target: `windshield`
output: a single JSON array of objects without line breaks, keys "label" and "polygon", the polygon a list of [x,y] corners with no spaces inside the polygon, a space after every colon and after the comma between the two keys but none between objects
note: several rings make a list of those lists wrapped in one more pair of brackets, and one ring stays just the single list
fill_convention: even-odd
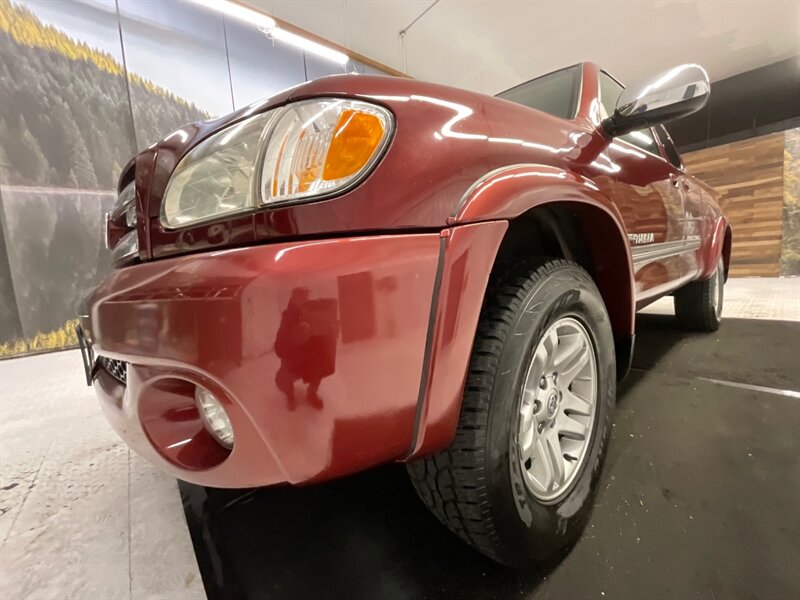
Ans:
[{"label": "windshield", "polygon": [[579,64],[541,76],[496,95],[499,97],[514,102],[566,119],[572,119],[576,114],[580,88],[582,70]]}]

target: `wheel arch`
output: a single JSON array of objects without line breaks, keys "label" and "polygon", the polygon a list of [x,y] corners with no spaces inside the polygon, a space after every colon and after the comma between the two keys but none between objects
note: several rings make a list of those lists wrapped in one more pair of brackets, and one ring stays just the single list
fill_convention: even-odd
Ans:
[{"label": "wheel arch", "polygon": [[719,262],[720,258],[723,260],[725,279],[727,281],[731,263],[732,241],[732,230],[730,225],[724,217],[720,216],[715,219],[711,225],[711,235],[706,237],[704,245],[701,252],[702,268],[698,279],[706,279],[712,275],[716,269]]},{"label": "wheel arch", "polygon": [[724,268],[725,282],[728,279],[731,265],[732,247],[732,227],[728,224],[726,224],[724,238],[722,249],[722,256],[724,263]]},{"label": "wheel arch", "polygon": [[633,269],[627,236],[616,206],[591,180],[557,167],[530,164],[507,167],[488,174],[471,187],[451,217],[451,224],[500,219],[508,220],[509,225],[497,254],[496,262],[518,255],[540,254],[569,259],[583,266],[593,277],[606,306],[617,343],[618,372],[621,378],[627,372],[632,350],[635,320],[635,303]]}]

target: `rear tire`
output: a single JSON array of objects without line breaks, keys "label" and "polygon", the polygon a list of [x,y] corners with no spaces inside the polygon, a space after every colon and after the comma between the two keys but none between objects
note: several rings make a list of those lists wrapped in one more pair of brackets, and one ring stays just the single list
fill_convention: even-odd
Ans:
[{"label": "rear tire", "polygon": [[[461,538],[487,556],[508,566],[522,566],[533,560],[555,559],[570,549],[587,523],[609,437],[616,390],[616,372],[613,336],[605,306],[592,278],[579,265],[560,259],[523,261],[498,270],[490,282],[476,335],[454,442],[445,451],[409,464],[408,470],[419,496],[439,520]],[[587,398],[594,398],[591,410],[582,404]]]},{"label": "rear tire", "polygon": [[712,332],[718,329],[721,322],[724,296],[724,267],[723,262],[720,258],[717,268],[712,276],[705,280],[691,282],[674,293],[674,306],[676,318],[681,326],[686,329],[692,331]]}]

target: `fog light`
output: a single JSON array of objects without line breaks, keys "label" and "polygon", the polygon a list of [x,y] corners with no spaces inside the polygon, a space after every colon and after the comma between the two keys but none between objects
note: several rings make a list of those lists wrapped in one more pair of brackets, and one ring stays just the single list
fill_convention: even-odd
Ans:
[{"label": "fog light", "polygon": [[231,449],[234,442],[234,436],[230,420],[226,412],[218,399],[212,393],[201,387],[195,386],[195,396],[197,408],[200,414],[206,430],[213,436],[216,441],[226,448]]}]

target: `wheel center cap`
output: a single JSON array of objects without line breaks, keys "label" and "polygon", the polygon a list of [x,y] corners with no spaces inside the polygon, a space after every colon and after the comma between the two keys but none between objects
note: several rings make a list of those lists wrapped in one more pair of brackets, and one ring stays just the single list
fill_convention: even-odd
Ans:
[{"label": "wheel center cap", "polygon": [[552,418],[557,411],[559,404],[559,395],[555,390],[548,396],[546,405],[547,413],[548,417]]}]

